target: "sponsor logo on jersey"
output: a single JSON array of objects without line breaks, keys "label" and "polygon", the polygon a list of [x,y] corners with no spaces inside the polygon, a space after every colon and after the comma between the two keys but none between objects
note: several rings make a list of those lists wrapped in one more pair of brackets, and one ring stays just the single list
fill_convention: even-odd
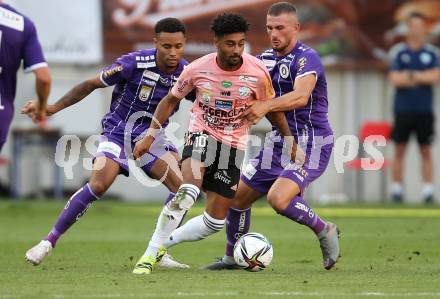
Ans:
[{"label": "sponsor logo on jersey", "polygon": [[150,55],[148,56],[136,56],[136,61],[150,61],[155,60],[155,56],[154,55]]},{"label": "sponsor logo on jersey", "polygon": [[279,67],[280,76],[285,79],[289,78],[290,72],[288,65],[284,64],[281,64]]},{"label": "sponsor logo on jersey", "polygon": [[155,81],[158,81],[160,77],[160,75],[149,70],[145,70],[143,73],[143,77],[145,77],[151,79]]},{"label": "sponsor logo on jersey", "polygon": [[123,70],[123,66],[121,65],[117,65],[113,67],[105,71],[104,70],[103,77],[103,78],[107,78],[112,76],[117,73],[122,71]]},{"label": "sponsor logo on jersey", "polygon": [[137,64],[137,68],[141,68],[139,69],[146,68],[151,68],[156,66],[156,62],[154,61],[150,62],[138,62]]},{"label": "sponsor logo on jersey", "polygon": [[231,96],[231,91],[221,91],[220,95],[221,93],[221,97],[222,96],[228,97]]},{"label": "sponsor logo on jersey", "polygon": [[215,102],[215,106],[217,109],[221,109],[228,110],[232,109],[233,105],[233,103],[232,101],[228,101],[219,99],[216,99]]},{"label": "sponsor logo on jersey", "polygon": [[13,29],[19,31],[24,31],[24,17],[12,11],[6,9],[2,7],[0,7],[0,25],[2,25]]},{"label": "sponsor logo on jersey", "polygon": [[142,101],[147,101],[151,92],[152,88],[153,87],[147,86],[142,86],[141,90],[139,94],[139,99]]},{"label": "sponsor logo on jersey", "polygon": [[228,88],[232,87],[233,83],[232,85],[232,82],[228,81],[222,81],[221,84],[224,88]]},{"label": "sponsor logo on jersey", "polygon": [[240,75],[239,78],[240,81],[250,82],[253,83],[257,83],[258,79],[259,78],[251,76],[245,75]]},{"label": "sponsor logo on jersey", "polygon": [[156,85],[156,82],[151,80],[143,79],[142,82],[148,85],[153,87],[154,86]]},{"label": "sponsor logo on jersey", "polygon": [[305,57],[301,57],[298,62],[298,68],[297,73],[301,73],[302,72],[304,68],[307,63],[307,58]]},{"label": "sponsor logo on jersey", "polygon": [[189,83],[189,81],[188,80],[180,79],[177,82],[178,86],[177,87],[179,93],[183,92],[186,87]]}]

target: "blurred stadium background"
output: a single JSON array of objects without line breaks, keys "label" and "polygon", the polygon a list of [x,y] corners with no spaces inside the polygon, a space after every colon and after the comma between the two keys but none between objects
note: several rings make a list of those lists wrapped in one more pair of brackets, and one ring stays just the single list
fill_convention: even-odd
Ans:
[{"label": "blurred stadium background", "polygon": [[[188,42],[185,56],[190,60],[214,50],[207,25],[215,14],[224,11],[238,11],[248,18],[252,26],[249,35],[248,51],[256,55],[269,45],[265,32],[264,12],[274,0],[218,0],[214,1],[198,0],[188,1],[160,0],[78,0],[74,1],[54,0],[9,0],[8,3],[27,15],[35,22],[44,51],[52,72],[53,84],[49,102],[53,102],[79,82],[98,73],[101,68],[123,53],[152,46],[153,26],[156,21],[165,16],[179,17],[186,23],[188,30]],[[440,1],[433,0],[403,1],[388,0],[376,1],[350,0],[296,0],[295,4],[299,10],[302,24],[300,39],[318,49],[326,67],[329,91],[330,119],[336,137],[349,134],[357,136],[360,126],[367,121],[392,121],[392,97],[393,89],[386,77],[388,48],[401,39],[405,29],[402,20],[409,11],[419,11],[428,17],[431,30],[431,42],[438,45],[440,40]],[[23,148],[22,155],[12,148],[13,133],[33,126],[30,120],[19,114],[20,109],[27,100],[34,98],[34,76],[26,76],[20,71],[16,100],[16,113],[8,141],[1,155],[10,162],[0,167],[0,180],[4,186],[10,186],[13,181],[10,174],[16,172],[11,165],[14,158],[18,160],[21,180],[18,193],[24,197],[45,195],[54,189],[53,164],[54,146],[43,147],[39,141]],[[83,145],[88,136],[101,133],[100,119],[109,108],[112,87],[96,91],[81,103],[57,115],[49,120],[47,127],[60,130],[60,135],[73,134],[81,138],[82,142],[80,159],[73,169],[73,179],[65,178],[61,170],[64,191],[68,194],[81,186],[89,176],[89,171],[83,168],[83,160],[91,157]],[[365,171],[361,177],[357,172],[344,167],[344,173],[337,173],[335,164],[339,161],[333,160],[326,172],[308,191],[307,198],[324,203],[356,200],[381,202],[388,200],[387,183],[391,181],[389,171]],[[164,198],[166,191],[162,186],[147,189],[134,179],[120,176],[107,194],[126,200],[156,200]],[[422,185],[419,156],[416,142],[410,144],[405,175],[406,198],[410,202],[420,202]],[[184,103],[174,119],[183,126],[178,131],[181,137],[186,127],[189,103]],[[262,134],[269,128],[268,123],[263,121],[254,128],[255,133]],[[436,114],[440,115],[440,93],[437,86],[435,104]],[[392,159],[392,145],[390,142],[383,150],[386,159]],[[435,163],[438,167],[439,142],[433,148]],[[435,178],[436,194],[440,194],[440,174]],[[340,146],[334,150],[344,152],[344,148]],[[440,122],[436,124],[439,132]]]}]

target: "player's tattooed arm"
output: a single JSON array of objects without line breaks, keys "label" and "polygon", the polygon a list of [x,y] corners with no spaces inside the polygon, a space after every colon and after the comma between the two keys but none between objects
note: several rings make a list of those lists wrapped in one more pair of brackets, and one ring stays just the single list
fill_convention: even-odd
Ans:
[{"label": "player's tattooed arm", "polygon": [[48,106],[47,111],[48,116],[52,115],[60,111],[77,103],[83,99],[91,93],[96,89],[107,87],[102,82],[99,77],[96,77],[82,82],[75,86],[62,97],[57,101],[53,104]]},{"label": "player's tattooed arm", "polygon": [[152,120],[149,128],[146,135],[142,139],[137,142],[133,151],[133,155],[134,159],[138,159],[146,153],[148,152],[154,140],[155,133],[162,128],[163,123],[170,117],[173,112],[175,108],[182,99],[178,98],[169,92],[159,103],[156,109]]},{"label": "player's tattooed arm", "polygon": [[[96,89],[106,87],[101,81],[99,77],[97,77],[85,81],[79,84],[74,87],[67,93],[56,102],[51,105],[47,105],[46,110],[47,116],[50,116],[80,101]],[[35,121],[39,106],[38,101],[28,101],[22,109],[21,113],[27,115]]]}]

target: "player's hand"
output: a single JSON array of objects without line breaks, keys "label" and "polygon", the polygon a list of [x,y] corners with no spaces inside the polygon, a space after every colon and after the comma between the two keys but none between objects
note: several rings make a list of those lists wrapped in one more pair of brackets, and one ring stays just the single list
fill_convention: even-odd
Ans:
[{"label": "player's hand", "polygon": [[253,101],[247,104],[247,109],[244,111],[243,116],[245,118],[253,124],[257,123],[270,111],[266,101]]},{"label": "player's hand", "polygon": [[136,143],[133,152],[133,156],[135,160],[136,160],[141,157],[149,151],[151,146],[154,141],[154,137],[150,135],[147,135]]},{"label": "player's hand", "polygon": [[295,143],[296,144],[292,147],[291,160],[295,162],[295,164],[302,165],[305,163],[305,154],[303,150]]},{"label": "player's hand", "polygon": [[48,109],[45,107],[40,107],[38,101],[36,100],[31,100],[30,102],[29,100],[21,110],[21,114],[25,114],[30,118],[31,118],[34,123],[43,123],[47,120],[46,119],[49,114]]},{"label": "player's hand", "polygon": [[304,164],[305,160],[305,154],[303,150],[301,148],[294,140],[292,136],[287,136],[289,137],[284,137],[284,141],[291,150],[291,161],[295,162],[295,164],[302,165]]}]

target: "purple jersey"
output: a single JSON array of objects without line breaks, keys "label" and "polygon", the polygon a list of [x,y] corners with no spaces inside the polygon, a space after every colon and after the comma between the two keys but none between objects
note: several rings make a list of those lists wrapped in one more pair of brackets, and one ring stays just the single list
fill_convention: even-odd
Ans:
[{"label": "purple jersey", "polygon": [[315,50],[298,41],[295,47],[287,56],[277,56],[273,49],[267,50],[259,56],[268,69],[271,76],[273,86],[277,97],[290,92],[294,90],[294,83],[295,79],[309,74],[314,74],[317,80],[315,87],[306,106],[295,110],[285,112],[286,117],[293,135],[298,138],[300,143],[314,143],[315,136],[327,136],[333,134],[328,121],[327,83],[324,71],[319,55]]},{"label": "purple jersey", "polygon": [[35,27],[31,20],[24,16],[8,5],[4,4],[0,4],[0,144],[5,141],[8,129],[13,116],[14,110],[13,103],[16,91],[17,72],[20,66],[23,59],[25,72],[29,72],[38,68],[48,66],[44,58]]},{"label": "purple jersey", "polygon": [[[124,140],[124,136],[131,135],[131,142],[148,129],[153,115],[160,100],[165,97],[174,85],[187,62],[182,59],[177,68],[173,73],[165,73],[160,70],[156,64],[156,49],[149,49],[130,53],[117,59],[115,63],[103,69],[101,73],[101,80],[106,86],[115,85],[112,96],[110,112],[106,114],[102,121],[103,130],[103,134],[112,139]],[[147,114],[139,117],[140,114],[147,112]]]}]

